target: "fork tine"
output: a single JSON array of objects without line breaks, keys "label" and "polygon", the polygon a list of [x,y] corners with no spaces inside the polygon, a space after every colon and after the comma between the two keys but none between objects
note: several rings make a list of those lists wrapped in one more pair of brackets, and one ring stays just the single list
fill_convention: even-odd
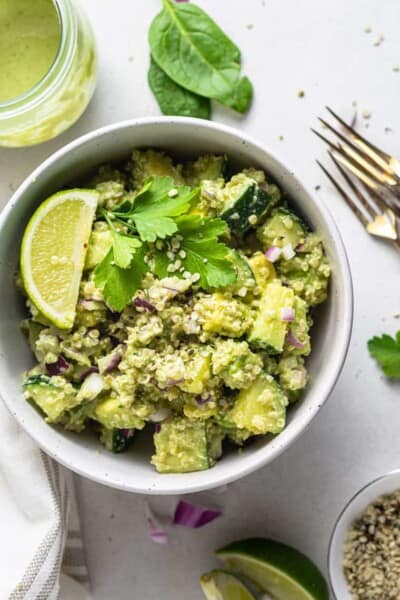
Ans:
[{"label": "fork tine", "polygon": [[[364,151],[364,149],[354,143],[351,139],[347,138],[339,131],[322,118],[318,117],[319,121],[345,144],[345,146],[340,145],[346,153],[354,158],[359,164],[363,164],[369,172],[373,172],[378,179],[383,182],[383,180],[389,176],[389,185],[396,185],[395,175],[388,165],[380,159],[377,161],[374,156]],[[380,172],[383,168],[385,172],[386,176],[382,176]],[[346,148],[347,146],[351,151]]]},{"label": "fork tine", "polygon": [[[377,209],[369,203],[367,199],[361,192],[357,187],[336,158],[332,152],[328,151],[328,153],[332,160],[347,183],[362,205],[368,213],[371,219],[378,213]],[[378,208],[381,208],[380,204]]]},{"label": "fork tine", "polygon": [[330,107],[326,106],[326,108],[331,115],[346,129],[350,132],[356,141],[361,142],[362,145],[369,149],[370,152],[376,155],[378,159],[383,159],[385,166],[390,168],[391,156],[370,142],[360,134],[351,126],[345,122],[342,118],[337,115]]},{"label": "fork tine", "polygon": [[324,166],[317,160],[316,162],[337,190],[343,199],[348,205],[364,227],[367,227],[369,221],[353,200],[345,191]]},{"label": "fork tine", "polygon": [[376,184],[384,186],[391,190],[391,186],[384,178],[376,176],[376,172],[375,168],[371,173],[371,169],[365,167],[365,162],[355,153],[350,153],[345,151],[346,146],[340,146],[335,144],[315,129],[311,128],[311,131],[317,135],[322,140],[329,145],[330,148],[334,151],[341,163],[345,165],[350,170],[359,178],[365,182],[367,186],[373,189],[377,188]]}]

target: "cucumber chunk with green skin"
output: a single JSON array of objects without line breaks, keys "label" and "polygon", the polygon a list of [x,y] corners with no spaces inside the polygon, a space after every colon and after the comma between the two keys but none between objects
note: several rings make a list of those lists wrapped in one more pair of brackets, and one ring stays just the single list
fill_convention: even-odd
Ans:
[{"label": "cucumber chunk with green skin", "polygon": [[106,447],[106,449],[114,453],[120,453],[126,451],[133,441],[134,435],[134,429],[115,429],[117,428],[110,429],[103,427],[100,434],[100,440],[102,444]]},{"label": "cucumber chunk with green skin", "polygon": [[247,291],[255,287],[256,281],[254,274],[251,267],[245,257],[237,250],[233,250],[228,258],[233,263],[237,278],[235,283],[225,287],[225,291],[230,292],[234,295],[245,296]]},{"label": "cucumber chunk with green skin", "polygon": [[225,205],[220,215],[228,224],[232,232],[238,236],[242,236],[253,227],[255,227],[259,222],[278,201],[280,197],[279,189],[273,185],[265,185],[261,187],[250,177],[242,173],[233,177],[227,184],[224,189],[224,193]]},{"label": "cucumber chunk with green skin", "polygon": [[198,420],[190,420],[186,418],[172,418],[162,423],[158,432],[154,434],[155,453],[152,458],[151,462],[159,473],[184,473],[205,470],[209,468],[215,464],[215,460],[209,455],[209,449],[206,422]]},{"label": "cucumber chunk with green skin", "polygon": [[283,247],[289,244],[294,248],[303,243],[307,232],[304,224],[300,218],[290,211],[282,207],[274,210],[271,216],[265,222],[262,226],[258,228],[257,235],[265,250],[271,246]]},{"label": "cucumber chunk with green skin", "polygon": [[141,419],[127,406],[121,406],[120,400],[116,398],[108,398],[98,403],[94,410],[93,417],[105,427],[109,429],[142,429],[145,425],[145,421]]},{"label": "cucumber chunk with green skin", "polygon": [[80,404],[80,399],[78,398],[77,391],[71,384],[61,377],[56,376],[51,378],[44,375],[35,375],[27,379],[23,385],[26,399],[31,400],[46,414],[48,423],[56,423],[64,411],[72,408]]},{"label": "cucumber chunk with green skin", "polygon": [[281,432],[285,425],[286,415],[286,407],[288,403],[287,397],[279,385],[271,376],[266,373],[262,373],[253,383],[249,388],[240,391],[238,395],[234,406],[230,414],[230,418],[235,425],[240,429],[245,429],[255,435],[270,433],[276,434]]},{"label": "cucumber chunk with green skin", "polygon": [[266,286],[263,294],[260,300],[256,318],[251,329],[248,334],[248,340],[249,344],[257,348],[263,349],[272,354],[277,354],[282,352],[285,343],[285,339],[288,331],[289,323],[282,319],[282,310],[285,308],[293,308],[294,300],[294,293],[292,289],[282,285],[279,279],[275,279]]}]

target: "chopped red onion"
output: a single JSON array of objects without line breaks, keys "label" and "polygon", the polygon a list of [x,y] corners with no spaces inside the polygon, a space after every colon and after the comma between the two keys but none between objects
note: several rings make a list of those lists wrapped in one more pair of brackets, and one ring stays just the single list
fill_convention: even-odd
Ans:
[{"label": "chopped red onion", "polygon": [[173,523],[181,525],[190,528],[199,528],[213,521],[221,515],[221,511],[192,504],[184,500],[180,500],[176,508]]},{"label": "chopped red onion", "polygon": [[136,297],[133,302],[133,304],[137,307],[139,307],[144,308],[150,312],[156,312],[156,307],[147,300],[141,297]]},{"label": "chopped red onion", "polygon": [[295,248],[296,253],[297,252],[301,252],[301,250],[302,250],[304,246],[304,242],[300,242],[302,243],[297,244]]},{"label": "chopped red onion", "polygon": [[293,308],[287,307],[285,307],[281,309],[281,317],[282,321],[286,322],[290,322],[294,321],[295,317],[295,312]]},{"label": "chopped red onion", "polygon": [[53,376],[55,376],[60,375],[64,373],[69,369],[70,365],[62,355],[60,355],[57,361],[53,363],[50,363],[46,364],[46,368],[48,375]]},{"label": "chopped red onion", "polygon": [[134,429],[122,429],[121,432],[123,437],[127,440],[131,439],[134,435]]},{"label": "chopped red onion", "polygon": [[115,352],[102,359],[101,360],[101,366],[100,370],[101,374],[106,374],[112,372],[118,365],[121,362],[122,358],[122,354],[119,352]]},{"label": "chopped red onion", "polygon": [[266,258],[271,262],[273,263],[277,261],[280,258],[282,251],[279,247],[275,246],[270,246],[265,253]]},{"label": "chopped red onion", "polygon": [[195,398],[196,401],[200,406],[205,404],[213,400],[213,398],[211,394],[207,396],[203,397],[203,396],[199,394],[200,395],[196,395]]},{"label": "chopped red onion", "polygon": [[163,285],[162,288],[167,290],[175,294],[178,294],[179,292],[179,290],[178,289]]},{"label": "chopped red onion", "polygon": [[282,248],[282,253],[285,259],[288,260],[289,260],[295,256],[295,252],[293,248],[292,244],[289,243]]},{"label": "chopped red onion", "polygon": [[165,528],[158,518],[154,513],[149,504],[147,500],[145,500],[145,516],[149,535],[152,541],[159,544],[164,545],[168,544],[168,534]]},{"label": "chopped red onion", "polygon": [[160,423],[156,423],[155,426],[155,433],[157,433],[157,434],[161,432],[161,425]]},{"label": "chopped red onion", "polygon": [[97,373],[91,373],[83,382],[80,388],[78,393],[78,397],[82,400],[92,400],[98,396],[103,390],[105,385],[102,377]]},{"label": "chopped red onion", "polygon": [[289,330],[286,337],[286,341],[291,345],[296,348],[301,349],[305,347],[305,344],[303,343],[296,337],[291,329],[289,329]]},{"label": "chopped red onion", "polygon": [[84,381],[90,374],[94,373],[98,373],[99,371],[98,367],[94,366],[90,366],[92,367],[89,367],[81,373],[80,377],[80,381]]}]

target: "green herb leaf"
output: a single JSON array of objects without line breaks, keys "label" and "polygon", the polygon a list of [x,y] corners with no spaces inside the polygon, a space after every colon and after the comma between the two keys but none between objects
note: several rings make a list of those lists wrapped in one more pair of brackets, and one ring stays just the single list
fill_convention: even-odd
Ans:
[{"label": "green herb leaf", "polygon": [[132,259],[138,248],[140,248],[142,244],[138,238],[121,234],[113,230],[112,235],[113,249],[114,261],[117,266],[124,269],[128,268],[131,263]]},{"label": "green herb leaf", "polygon": [[[157,239],[163,239],[176,233],[177,229],[175,218],[189,210],[191,203],[198,193],[198,189],[192,189],[186,186],[176,186],[171,177],[158,177],[144,183],[143,188],[134,199],[130,210],[120,211],[114,211],[113,215],[128,222],[133,222],[142,240],[153,242]],[[173,190],[174,194],[170,195]]]},{"label": "green herb leaf", "polygon": [[[229,106],[242,110],[249,105],[249,89],[248,80],[244,82],[240,80],[240,51],[218,26],[202,9],[191,3],[177,4],[171,0],[163,0],[164,10],[156,16],[150,28],[149,39],[152,56],[161,69],[177,84],[201,96],[215,99]],[[237,100],[232,102],[232,96],[237,96]]]},{"label": "green herb leaf", "polygon": [[180,247],[185,253],[185,257],[180,259],[184,268],[192,274],[198,273],[200,277],[199,284],[203,289],[215,288],[225,286],[234,283],[238,277],[229,258],[231,251],[229,247],[218,241],[218,237],[227,231],[226,223],[219,219],[202,218],[197,215],[186,215],[177,220],[179,234],[183,237]]},{"label": "green herb leaf", "polygon": [[385,375],[389,377],[400,377],[400,332],[399,330],[394,338],[387,334],[384,334],[380,337],[374,337],[368,341],[368,349],[372,357],[375,358]]},{"label": "green herb leaf", "polygon": [[171,115],[186,116],[206,119],[210,119],[211,113],[211,104],[209,99],[200,96],[184,88],[173,81],[157,64],[152,58],[148,74],[148,81],[151,89],[158,103],[162,113],[165,115]]},{"label": "green herb leaf", "polygon": [[114,252],[113,247],[108,253],[101,263],[95,268],[94,275],[95,285],[103,289],[104,297],[108,305],[113,309],[120,312],[131,300],[134,294],[140,287],[144,276],[148,270],[148,265],[144,262],[145,252],[143,245],[134,252],[132,263],[129,268],[122,268],[117,265],[114,258]]}]

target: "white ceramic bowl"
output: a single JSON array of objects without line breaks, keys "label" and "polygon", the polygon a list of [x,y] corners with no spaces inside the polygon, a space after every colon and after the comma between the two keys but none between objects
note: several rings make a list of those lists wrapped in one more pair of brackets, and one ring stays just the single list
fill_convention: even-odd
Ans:
[{"label": "white ceramic bowl", "polygon": [[352,600],[344,575],[342,567],[343,555],[343,549],[347,532],[353,523],[364,511],[367,507],[381,496],[392,493],[400,488],[400,470],[395,470],[374,480],[369,483],[356,493],[354,497],[348,502],[338,518],[330,542],[328,560],[329,577],[332,590],[335,596],[336,600]]},{"label": "white ceramic bowl", "polygon": [[[78,139],[55,153],[29,176],[12,197],[0,218],[0,274],[2,285],[0,300],[0,394],[11,412],[26,431],[48,454],[74,471],[104,484],[129,491],[153,494],[182,494],[219,486],[240,478],[273,460],[302,433],[330,394],[341,370],[349,344],[352,322],[352,286],[348,263],[341,239],[334,222],[324,206],[307,191],[296,176],[264,147],[237,131],[212,122],[186,118],[165,118],[161,117],[129,121],[102,128]],[[15,287],[14,276],[17,268],[20,240],[28,219],[40,202],[76,177],[107,161],[126,158],[134,147],[152,147],[166,149],[185,156],[208,152],[225,153],[240,166],[256,165],[266,170],[293,199],[293,204],[311,226],[322,235],[333,270],[329,301],[322,306],[312,333],[313,351],[308,363],[310,382],[305,398],[289,410],[287,427],[278,437],[259,440],[240,453],[234,452],[224,456],[212,470],[186,474],[157,474],[150,464],[151,442],[139,441],[128,454],[114,455],[102,449],[94,436],[69,433],[48,425],[34,408],[24,400],[21,390],[22,372],[34,363],[25,338],[18,328],[24,312],[23,302]]]}]

